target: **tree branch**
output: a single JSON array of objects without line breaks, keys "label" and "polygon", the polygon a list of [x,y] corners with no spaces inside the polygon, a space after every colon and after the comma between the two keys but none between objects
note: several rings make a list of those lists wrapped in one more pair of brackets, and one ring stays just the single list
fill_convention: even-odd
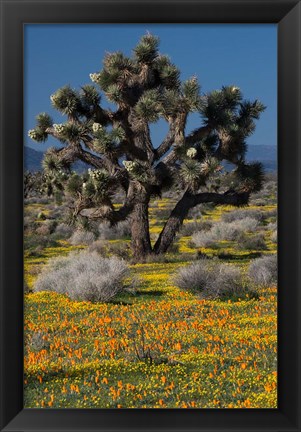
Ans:
[{"label": "tree branch", "polygon": [[227,205],[240,206],[249,204],[248,203],[250,193],[246,192],[236,192],[230,190],[222,194],[216,193],[209,193],[205,192],[190,196],[191,205],[190,209],[191,208],[199,204],[204,203],[213,203],[221,205]]},{"label": "tree branch", "polygon": [[160,146],[154,151],[155,155],[154,159],[155,161],[160,159],[163,155],[164,156],[166,152],[170,149],[174,142],[175,138],[175,127],[173,123],[171,123],[170,126],[168,133],[164,140],[162,142]]},{"label": "tree branch", "polygon": [[[199,141],[199,140],[203,138],[210,133],[211,129],[209,126],[204,126],[197,129],[190,134],[186,137],[184,138],[184,142],[186,146],[192,145]],[[176,162],[177,158],[177,156],[175,150],[176,149],[172,149],[172,151],[165,155],[165,156],[161,161],[161,162],[167,165],[171,165]],[[171,147],[173,143],[172,142],[169,148]]]},{"label": "tree branch", "polygon": [[126,219],[132,212],[135,204],[138,200],[134,186],[130,185],[125,201],[122,206],[119,210],[114,210],[114,207],[111,205],[107,205],[107,204],[97,208],[81,208],[79,214],[86,217],[90,219],[95,219],[93,220],[101,219],[106,220],[110,222],[112,226],[117,224],[117,223]]},{"label": "tree branch", "polygon": [[203,126],[197,129],[196,129],[192,132],[186,137],[185,138],[185,143],[188,145],[192,145],[194,144],[203,138],[210,133],[211,129],[209,126]]},{"label": "tree branch", "polygon": [[158,239],[155,244],[153,250],[157,254],[166,252],[173,241],[175,237],[190,209],[201,203],[207,203],[224,204],[236,206],[247,205],[249,198],[249,192],[238,193],[230,190],[222,194],[214,193],[201,193],[194,195],[187,191],[185,192],[172,211],[161,232]]}]

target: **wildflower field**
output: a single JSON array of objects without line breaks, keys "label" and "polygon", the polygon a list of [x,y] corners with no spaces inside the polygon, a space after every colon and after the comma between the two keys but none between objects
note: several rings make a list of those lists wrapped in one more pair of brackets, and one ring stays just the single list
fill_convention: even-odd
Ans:
[{"label": "wildflower field", "polygon": [[[198,248],[192,240],[193,234],[189,234],[189,225],[200,221],[215,224],[235,209],[229,206],[209,207],[185,221],[183,231],[179,233],[175,246],[164,258],[139,264],[130,264],[131,275],[136,277],[135,286],[106,303],[72,300],[66,295],[48,291],[35,292],[33,288],[37,277],[50,258],[64,256],[73,251],[87,249],[87,244],[72,245],[68,239],[56,238],[53,244],[45,242],[33,250],[30,244],[25,248],[25,333],[24,387],[25,408],[277,408],[277,289],[275,285],[257,287],[255,292],[220,298],[204,298],[175,286],[174,277],[178,270],[195,262],[202,256],[238,267],[246,274],[251,261],[257,257],[276,253],[276,244],[272,237],[272,227],[276,219],[276,197],[271,193],[264,203],[255,200],[245,209],[260,211],[264,217],[257,228],[261,233],[265,247],[251,249],[240,247],[237,240],[216,240],[214,245]],[[56,210],[52,204],[27,202],[24,212],[40,230]],[[163,215],[173,204],[172,197],[153,202],[151,208],[151,233],[155,237],[163,223]],[[130,239],[106,240],[106,247],[125,248]],[[32,230],[25,229],[25,240],[32,236]],[[252,238],[255,233],[245,235]]]}]

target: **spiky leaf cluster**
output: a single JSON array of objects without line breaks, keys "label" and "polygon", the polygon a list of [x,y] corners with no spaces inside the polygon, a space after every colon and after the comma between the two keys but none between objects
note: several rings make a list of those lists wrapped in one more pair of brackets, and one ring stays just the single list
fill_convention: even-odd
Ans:
[{"label": "spiky leaf cluster", "polygon": [[124,130],[120,127],[116,127],[109,131],[104,128],[98,123],[94,123],[92,126],[93,134],[95,138],[93,141],[93,146],[95,150],[100,153],[108,155],[113,153],[117,150],[120,143],[125,137]]},{"label": "spiky leaf cluster", "polygon": [[239,187],[239,191],[245,191],[250,193],[259,191],[262,187],[262,184],[264,180],[264,174],[262,164],[257,162],[247,164],[245,163],[240,163],[234,173],[239,182],[238,189]]},{"label": "spiky leaf cluster", "polygon": [[100,102],[101,99],[99,94],[96,88],[92,85],[86,85],[81,88],[81,92],[80,94],[83,106],[84,106],[88,109],[89,107],[93,107],[97,106]]},{"label": "spiky leaf cluster", "polygon": [[186,81],[182,84],[183,104],[186,108],[188,112],[198,111],[201,109],[201,105],[200,86],[196,77],[192,77],[192,78]]},{"label": "spiky leaf cluster", "polygon": [[86,198],[96,203],[100,204],[103,202],[108,200],[110,195],[110,187],[112,184],[112,180],[109,174],[104,170],[96,170],[88,169],[88,177],[86,181],[82,183],[82,195]]},{"label": "spiky leaf cluster", "polygon": [[59,124],[54,124],[53,127],[59,139],[63,142],[69,141],[70,142],[78,142],[82,137],[85,131],[85,127],[82,125],[78,123],[72,122],[65,122],[67,123]]},{"label": "spiky leaf cluster", "polygon": [[73,174],[70,176],[66,185],[66,192],[73,196],[77,196],[80,192],[81,194],[82,188],[83,180],[81,176],[75,173],[71,173]]},{"label": "spiky leaf cluster", "polygon": [[180,171],[180,178],[184,184],[188,187],[193,191],[194,191],[198,190],[199,186],[204,183],[204,176],[202,175],[202,171],[201,166],[197,161],[189,159],[188,159],[183,163],[181,164]]},{"label": "spiky leaf cluster", "polygon": [[134,49],[135,56],[138,62],[141,63],[146,64],[150,64],[154,61],[158,54],[159,38],[150,34],[146,34],[141,38],[139,43],[138,44]]},{"label": "spiky leaf cluster", "polygon": [[102,90],[105,91],[107,99],[112,102],[118,104],[122,103],[124,95],[122,89],[123,86],[126,81],[129,81],[135,70],[135,66],[130,58],[126,57],[120,51],[113,53],[107,53],[103,61],[104,67],[99,73],[94,73],[90,75],[91,80],[99,85]]},{"label": "spiky leaf cluster", "polygon": [[63,114],[67,115],[71,115],[76,114],[81,107],[81,103],[80,99],[79,94],[68,85],[59,89],[50,97],[53,107],[59,111]]},{"label": "spiky leaf cluster", "polygon": [[116,83],[112,83],[114,84],[109,85],[106,90],[106,96],[109,101],[114,103],[118,104],[122,103],[123,99],[123,93],[122,89],[120,85]]},{"label": "spiky leaf cluster", "polygon": [[141,182],[147,182],[149,179],[149,174],[145,166],[136,161],[128,161],[126,160],[122,162],[125,168],[129,174],[131,178],[138,180]]},{"label": "spiky leaf cluster", "polygon": [[28,131],[28,136],[34,141],[41,143],[46,141],[48,137],[48,134],[40,128],[36,127],[35,129],[32,129]]},{"label": "spiky leaf cluster", "polygon": [[42,162],[43,169],[44,169],[46,173],[57,173],[61,172],[64,168],[64,167],[55,149],[54,148],[50,148],[45,154],[44,158]]},{"label": "spiky leaf cluster", "polygon": [[53,121],[51,117],[51,116],[44,112],[37,115],[36,118],[37,127],[44,131],[46,131],[46,129],[52,126]]},{"label": "spiky leaf cluster", "polygon": [[178,89],[166,89],[163,93],[161,97],[162,115],[167,119],[176,115],[179,110],[179,108],[181,105],[181,97],[179,92]]},{"label": "spiky leaf cluster", "polygon": [[160,92],[156,89],[152,89],[144,92],[135,106],[135,111],[138,116],[148,122],[156,122],[160,117],[160,113],[162,108],[161,101]]}]

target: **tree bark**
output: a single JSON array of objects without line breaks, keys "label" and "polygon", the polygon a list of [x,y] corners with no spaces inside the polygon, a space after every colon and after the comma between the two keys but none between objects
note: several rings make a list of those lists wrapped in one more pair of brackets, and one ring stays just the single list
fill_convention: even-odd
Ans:
[{"label": "tree bark", "polygon": [[131,244],[134,260],[140,261],[152,252],[149,230],[148,207],[148,201],[144,201],[135,204],[133,210],[131,220],[131,237],[132,239]]},{"label": "tree bark", "polygon": [[185,217],[187,216],[188,212],[191,207],[191,197],[186,193],[184,193],[183,197],[180,199],[172,211],[161,232],[157,241],[154,246],[154,254],[162,254],[166,252],[173,242],[177,232],[181,226]]}]

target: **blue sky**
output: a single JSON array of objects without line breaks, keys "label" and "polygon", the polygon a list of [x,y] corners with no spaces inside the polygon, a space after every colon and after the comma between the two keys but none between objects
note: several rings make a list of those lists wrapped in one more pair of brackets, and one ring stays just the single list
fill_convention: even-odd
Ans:
[{"label": "blue sky", "polygon": [[[84,84],[90,83],[89,74],[100,70],[102,66],[102,59],[105,53],[120,50],[129,55],[141,36],[148,31],[160,37],[160,52],[169,55],[171,59],[181,70],[181,78],[185,79],[193,75],[197,76],[201,85],[201,90],[205,93],[225,85],[235,85],[241,88],[246,99],[260,99],[267,107],[257,124],[256,132],[248,139],[248,144],[257,144],[276,145],[277,141],[277,26],[272,24],[240,24],[82,24],[37,24],[25,26],[24,51],[24,143],[38,150],[44,150],[50,145],[54,145],[56,141],[50,140],[45,144],[35,144],[27,135],[27,131],[35,127],[35,116],[41,112],[48,112],[58,124],[63,121],[59,113],[53,110],[50,103],[50,95],[57,89],[67,84],[77,89]],[[156,147],[164,137],[168,127],[161,121],[150,129]],[[193,114],[187,123],[187,132],[199,126],[201,122],[199,114]]]}]

